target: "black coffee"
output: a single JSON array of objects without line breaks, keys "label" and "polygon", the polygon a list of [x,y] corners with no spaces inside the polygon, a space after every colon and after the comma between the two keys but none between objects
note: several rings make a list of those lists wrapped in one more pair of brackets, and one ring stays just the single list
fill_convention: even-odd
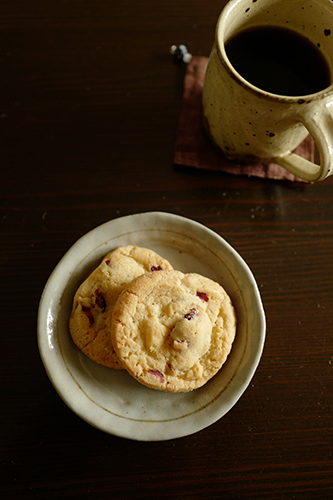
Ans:
[{"label": "black coffee", "polygon": [[324,89],[331,84],[330,70],[325,59],[317,47],[303,36],[287,29],[271,26],[252,28],[241,32],[229,40],[225,47],[227,55],[231,63],[238,73],[255,86],[272,93],[289,96],[302,96],[314,93]]}]

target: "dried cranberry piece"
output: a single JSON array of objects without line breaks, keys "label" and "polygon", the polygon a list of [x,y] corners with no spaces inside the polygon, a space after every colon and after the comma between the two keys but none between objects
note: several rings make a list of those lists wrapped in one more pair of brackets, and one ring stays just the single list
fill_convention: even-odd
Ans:
[{"label": "dried cranberry piece", "polygon": [[198,316],[198,313],[196,309],[194,308],[192,308],[190,312],[190,313],[185,314],[184,317],[185,319],[190,320],[195,316]]},{"label": "dried cranberry piece", "polygon": [[161,266],[157,265],[159,266],[153,266],[151,267],[151,271],[158,271],[162,270]]},{"label": "dried cranberry piece", "polygon": [[157,370],[152,369],[148,370],[148,372],[149,373],[160,378],[161,383],[164,383],[165,382],[165,378],[163,374],[159,371]]},{"label": "dried cranberry piece", "polygon": [[104,298],[99,289],[96,289],[95,292],[95,299],[96,303],[100,309],[104,312],[106,308],[106,303]]},{"label": "dried cranberry piece", "polygon": [[108,265],[108,267],[110,263],[110,259],[106,259],[108,260],[105,260],[106,265]]},{"label": "dried cranberry piece", "polygon": [[89,307],[82,305],[81,307],[83,312],[85,313],[88,318],[89,322],[89,326],[91,327],[92,326],[94,322],[94,318],[93,313],[90,307]]},{"label": "dried cranberry piece", "polygon": [[207,302],[208,302],[209,299],[206,293],[202,292],[197,292],[196,294],[202,301]]}]

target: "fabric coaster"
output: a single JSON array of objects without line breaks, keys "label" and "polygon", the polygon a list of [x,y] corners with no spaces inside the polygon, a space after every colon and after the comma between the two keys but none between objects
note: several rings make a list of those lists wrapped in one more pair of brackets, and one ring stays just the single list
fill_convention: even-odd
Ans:
[{"label": "fabric coaster", "polygon": [[[259,159],[256,163],[243,165],[229,160],[211,144],[202,126],[202,94],[206,69],[208,62],[208,57],[193,57],[188,65],[184,80],[184,90],[174,156],[174,164],[210,170],[219,170],[231,174],[253,176],[272,179],[305,182],[275,163],[265,163]],[[315,147],[313,138],[309,135],[294,152],[309,160],[314,162]]]}]

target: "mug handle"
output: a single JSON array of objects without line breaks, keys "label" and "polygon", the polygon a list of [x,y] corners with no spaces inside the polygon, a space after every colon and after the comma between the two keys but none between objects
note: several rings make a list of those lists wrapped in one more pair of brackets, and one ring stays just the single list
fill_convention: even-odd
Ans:
[{"label": "mug handle", "polygon": [[305,180],[313,182],[320,181],[333,174],[333,116],[330,110],[333,102],[323,103],[316,102],[316,112],[311,112],[311,106],[307,107],[305,103],[303,104],[304,108],[297,113],[298,118],[307,129],[314,140],[319,152],[320,160],[320,165],[317,165],[310,161],[294,153],[281,157],[274,158],[274,162],[280,165],[295,175]]}]

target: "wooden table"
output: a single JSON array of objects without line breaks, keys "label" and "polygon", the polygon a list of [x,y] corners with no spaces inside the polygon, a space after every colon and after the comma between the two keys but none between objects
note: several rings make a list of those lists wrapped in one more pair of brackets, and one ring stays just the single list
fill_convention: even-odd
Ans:
[{"label": "wooden table", "polygon": [[[1,473],[0,491],[4,499],[204,499],[329,499],[333,493],[333,335],[332,312],[333,288],[333,177],[314,185],[251,178],[174,166],[173,158],[186,66],[174,63],[169,53],[171,44],[185,43],[193,55],[209,56],[217,17],[225,1],[179,0],[142,1],[72,0],[14,0],[0,4],[1,267]],[[38,303],[45,284],[56,264],[77,239],[100,224],[124,215],[155,210],[178,214],[197,221],[223,236],[246,261],[258,282],[267,318],[267,337],[261,362],[248,388],[236,405],[219,421],[194,435],[162,442],[133,441],[106,434],[85,423],[64,404],[49,381],[37,350],[36,329]]]}]

